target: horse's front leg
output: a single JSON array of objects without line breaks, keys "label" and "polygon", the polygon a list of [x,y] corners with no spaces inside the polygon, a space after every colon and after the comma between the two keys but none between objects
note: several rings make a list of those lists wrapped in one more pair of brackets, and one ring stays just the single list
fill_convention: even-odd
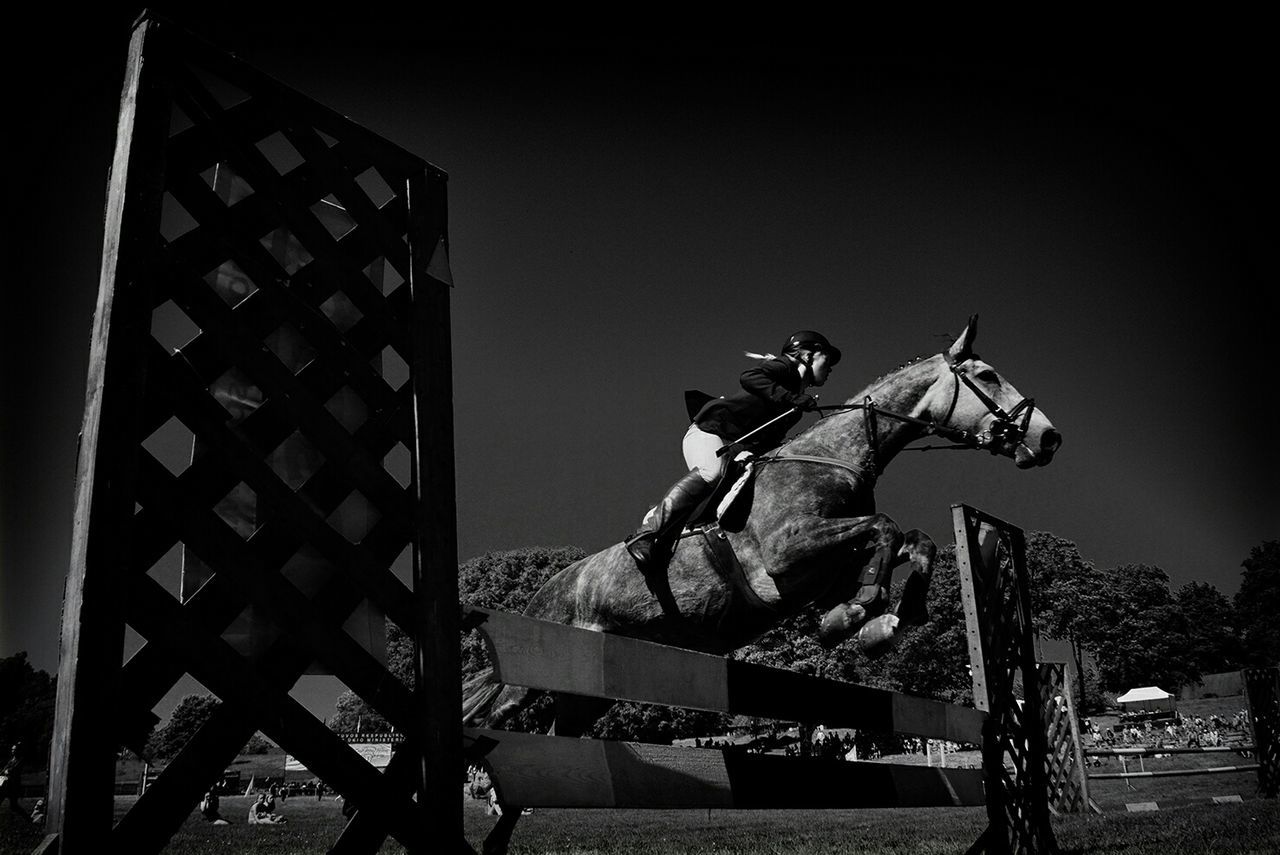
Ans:
[{"label": "horse's front leg", "polygon": [[[887,653],[901,640],[901,631],[904,627],[923,625],[928,619],[926,600],[936,549],[932,540],[920,531],[912,530],[900,536],[897,549],[891,559],[879,549],[862,573],[858,594],[848,601],[838,604],[827,612],[819,628],[818,640],[826,646],[832,646],[854,636],[861,651],[874,658]],[[888,598],[888,588],[892,567],[908,562],[912,568],[904,584],[903,593],[891,609],[885,612],[884,605]]]},{"label": "horse's front leg", "polygon": [[[830,608],[819,627],[819,640],[830,647],[855,633],[869,619],[885,612],[888,606],[887,586],[894,566],[903,561],[904,537],[896,523],[884,513],[864,517],[838,518],[807,516],[789,519],[762,542],[762,559],[779,592],[803,597],[810,594],[821,608]],[[848,574],[849,567],[858,568],[857,574]]]},{"label": "horse's front leg", "polygon": [[913,565],[904,585],[903,592],[892,610],[903,624],[914,626],[922,625],[928,621],[927,594],[931,579],[936,551],[936,544],[925,534],[916,529],[905,533],[900,553],[902,559]]},{"label": "horse's front leg", "polygon": [[[863,650],[873,655],[885,652],[896,643],[898,624],[917,625],[928,620],[924,600],[931,574],[936,548],[929,537],[916,529],[903,534],[895,522],[885,514],[854,518],[832,518],[810,517],[790,520],[762,543],[767,567],[780,591],[801,586],[806,576],[816,572],[827,574],[826,589],[817,601],[820,607],[828,609],[819,627],[818,640],[830,647],[856,635]],[[890,610],[888,587],[894,568],[906,562],[913,566],[901,599]],[[860,569],[856,575],[843,575],[850,566]]]}]

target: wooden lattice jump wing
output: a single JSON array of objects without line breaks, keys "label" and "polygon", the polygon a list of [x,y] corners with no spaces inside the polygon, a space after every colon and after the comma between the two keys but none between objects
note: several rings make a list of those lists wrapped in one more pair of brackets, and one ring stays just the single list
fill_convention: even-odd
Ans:
[{"label": "wooden lattice jump wing", "polygon": [[[439,680],[428,693],[405,686],[379,661],[375,628],[384,613],[418,642],[417,673],[457,674],[458,632],[445,173],[161,20],[142,19],[133,32],[106,215],[106,234],[78,471],[75,528],[64,610],[46,850],[158,852],[254,732],[260,730],[361,808],[338,844],[347,851],[375,851],[389,832],[415,852],[443,839],[462,841],[456,782],[462,754],[457,680]],[[117,746],[141,747],[155,719],[151,708],[188,674],[223,702],[113,829],[112,794]],[[407,739],[382,775],[288,693],[317,662],[377,709]],[[177,550],[184,555],[182,598],[148,572]],[[122,664],[126,623],[146,643]],[[408,585],[392,570],[398,559],[409,565]],[[187,444],[166,459],[175,431]]]}]

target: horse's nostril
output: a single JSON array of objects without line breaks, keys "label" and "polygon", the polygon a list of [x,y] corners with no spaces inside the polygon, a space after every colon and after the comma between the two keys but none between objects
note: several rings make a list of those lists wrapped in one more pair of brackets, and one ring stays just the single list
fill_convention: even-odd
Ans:
[{"label": "horse's nostril", "polygon": [[1062,438],[1057,430],[1050,428],[1043,432],[1040,443],[1042,453],[1052,455],[1061,446]]}]

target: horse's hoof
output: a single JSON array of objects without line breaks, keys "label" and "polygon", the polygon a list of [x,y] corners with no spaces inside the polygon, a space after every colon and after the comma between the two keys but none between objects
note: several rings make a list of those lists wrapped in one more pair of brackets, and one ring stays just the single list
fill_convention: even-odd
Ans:
[{"label": "horse's hoof", "polygon": [[858,632],[856,637],[858,645],[862,652],[870,658],[877,658],[887,653],[895,647],[900,638],[897,630],[899,623],[899,618],[892,614],[885,614],[871,620]]},{"label": "horse's hoof", "polygon": [[858,605],[841,604],[830,611],[822,620],[818,628],[817,637],[820,644],[825,648],[831,649],[850,636],[853,630],[865,621],[867,617],[865,609]]}]

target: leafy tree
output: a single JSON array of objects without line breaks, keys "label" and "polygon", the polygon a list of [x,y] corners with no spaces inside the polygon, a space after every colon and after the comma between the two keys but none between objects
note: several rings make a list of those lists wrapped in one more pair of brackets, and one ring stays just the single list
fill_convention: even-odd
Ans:
[{"label": "leafy tree", "polygon": [[1103,585],[1108,594],[1099,608],[1092,650],[1098,662],[1099,676],[1105,689],[1118,691],[1144,685],[1160,685],[1171,690],[1199,679],[1201,675],[1195,663],[1188,623],[1169,590],[1167,574],[1158,567],[1142,564],[1121,565],[1103,572]]},{"label": "leafy tree", "polygon": [[751,643],[730,654],[732,659],[829,679],[852,681],[860,674],[857,667],[860,663],[852,644],[844,644],[828,649],[818,643],[816,636],[821,617],[816,609],[808,609],[785,619]]},{"label": "leafy tree", "polygon": [[1240,589],[1233,600],[1242,635],[1244,664],[1251,666],[1273,666],[1280,663],[1280,609],[1280,540],[1269,540],[1251,549],[1249,558],[1242,562],[1243,570]]},{"label": "leafy tree", "polygon": [[147,746],[148,753],[151,757],[168,758],[176,755],[208,720],[221,703],[215,696],[207,694],[203,695],[190,694],[183,697],[173,711],[167,724],[153,735]]},{"label": "leafy tree", "polygon": [[[459,569],[459,597],[464,604],[522,614],[534,595],[551,576],[586,556],[586,552],[576,547],[534,547],[486,553],[463,563]],[[464,681],[490,664],[479,631],[464,633],[462,644],[462,671]]]},{"label": "leafy tree", "polygon": [[338,732],[388,732],[392,729],[389,723],[372,707],[354,692],[347,690],[340,694],[335,703],[335,714],[326,722],[331,729]]},{"label": "leafy tree", "polygon": [[672,708],[656,705],[620,702],[613,705],[609,710],[588,732],[589,736],[605,739],[626,740],[666,744],[675,739],[703,736],[725,732],[729,727],[733,717],[719,713]]},{"label": "leafy tree", "polygon": [[1240,667],[1244,652],[1237,625],[1237,613],[1230,600],[1211,584],[1200,582],[1191,582],[1178,589],[1176,599],[1178,608],[1186,620],[1191,648],[1191,656],[1197,670],[1202,674],[1215,673],[1236,670]]},{"label": "leafy tree", "polygon": [[[1077,674],[1086,674],[1084,655],[1094,642],[1103,603],[1110,595],[1099,572],[1082,557],[1075,543],[1050,533],[1033,531],[1026,534],[1026,559],[1030,578],[1034,621],[1042,634],[1069,643]],[[1092,695],[1086,681],[1084,685],[1077,683],[1076,695],[1081,709],[1087,708]]]},{"label": "leafy tree", "polygon": [[27,653],[23,651],[0,660],[0,745],[7,760],[9,747],[21,740],[25,762],[33,766],[43,766],[48,761],[52,732],[56,687],[56,680],[46,672],[34,669],[27,660]]}]

